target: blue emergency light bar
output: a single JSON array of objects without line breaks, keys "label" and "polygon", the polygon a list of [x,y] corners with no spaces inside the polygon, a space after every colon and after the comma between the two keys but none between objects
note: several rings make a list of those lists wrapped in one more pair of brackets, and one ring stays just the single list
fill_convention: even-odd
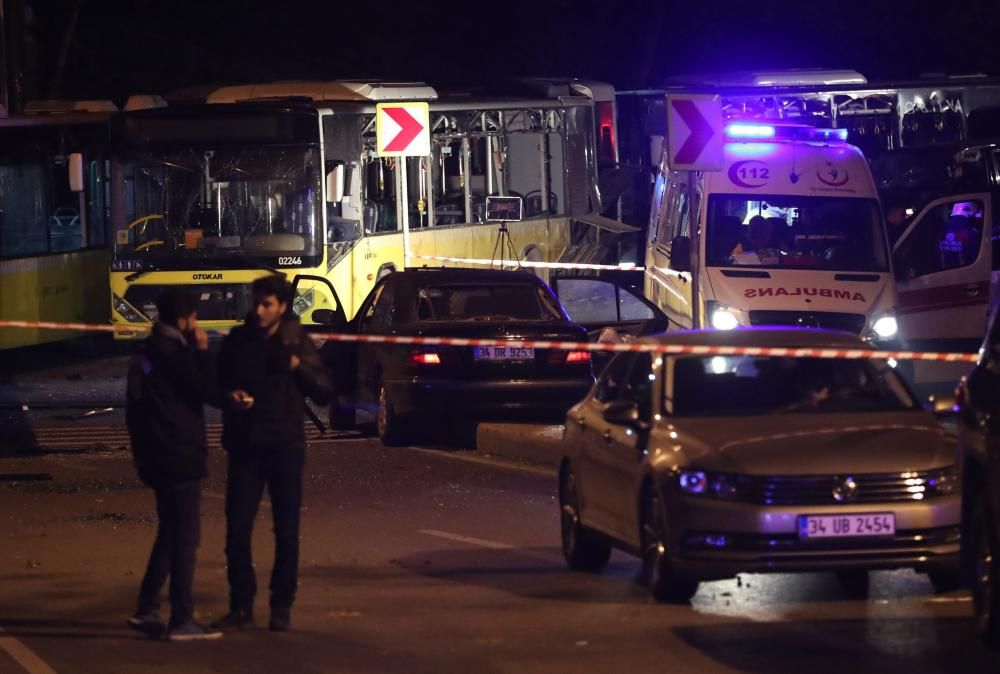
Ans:
[{"label": "blue emergency light bar", "polygon": [[729,123],[724,130],[725,139],[743,141],[785,139],[823,141],[846,141],[848,137],[848,129],[841,129],[819,128],[800,125],[778,125],[743,122]]},{"label": "blue emergency light bar", "polygon": [[758,124],[734,123],[725,126],[725,135],[727,138],[740,139],[766,139],[773,138],[776,134],[776,130],[773,125]]}]

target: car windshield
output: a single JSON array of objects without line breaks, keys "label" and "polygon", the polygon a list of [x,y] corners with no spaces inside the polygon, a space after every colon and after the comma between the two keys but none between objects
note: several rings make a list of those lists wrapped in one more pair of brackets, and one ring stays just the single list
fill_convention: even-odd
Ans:
[{"label": "car windshield", "polygon": [[307,146],[256,147],[249,146],[214,149],[161,149],[132,155],[123,164],[125,204],[124,222],[129,223],[126,231],[117,232],[116,252],[119,257],[141,257],[145,259],[180,258],[213,258],[236,254],[266,257],[289,256],[310,256],[318,253],[317,226],[321,194],[318,150]]},{"label": "car windshield", "polygon": [[875,200],[837,197],[714,195],[709,200],[706,252],[709,266],[745,266],[761,268],[784,268],[870,272],[887,272],[889,268],[887,248],[879,207]]},{"label": "car windshield", "polygon": [[417,302],[417,316],[419,321],[480,321],[503,320],[551,321],[565,319],[556,299],[543,286],[526,283],[515,283],[502,285],[464,284],[425,286],[418,291]]},{"label": "car windshield", "polygon": [[782,413],[825,413],[902,411],[915,408],[916,402],[894,370],[882,361],[835,359],[767,357],[717,357],[679,358],[673,361],[672,394],[665,399],[667,412],[679,416],[737,416]]}]

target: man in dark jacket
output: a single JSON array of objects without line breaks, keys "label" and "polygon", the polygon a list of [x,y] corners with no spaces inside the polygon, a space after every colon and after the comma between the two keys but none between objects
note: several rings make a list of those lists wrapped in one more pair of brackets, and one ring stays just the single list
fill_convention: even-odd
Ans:
[{"label": "man in dark jacket", "polygon": [[[194,620],[192,592],[196,555],[200,534],[200,481],[207,476],[207,452],[204,405],[214,397],[214,372],[208,349],[208,336],[197,326],[196,299],[178,289],[166,293],[157,300],[158,317],[149,339],[140,344],[128,373],[126,418],[135,462],[140,479],[154,490],[159,523],[155,541],[141,587],[136,614],[127,622],[130,626],[152,637],[165,637],[178,641],[219,638],[222,632],[203,627]],[[159,617],[160,592],[169,575],[171,615],[168,629]]]},{"label": "man in dark jacket", "polygon": [[227,535],[226,551],[230,589],[230,613],[214,625],[223,630],[254,628],[253,605],[257,587],[251,549],[253,527],[265,484],[271,499],[275,545],[275,558],[270,581],[271,630],[289,630],[291,608],[297,587],[300,513],[305,452],[305,412],[307,395],[319,404],[326,404],[333,394],[330,383],[316,349],[295,318],[289,316],[292,288],[284,278],[276,275],[259,279],[253,283],[254,310],[244,325],[236,328],[225,338],[220,355],[220,379],[224,404],[223,444],[228,454],[228,480],[226,498]]}]

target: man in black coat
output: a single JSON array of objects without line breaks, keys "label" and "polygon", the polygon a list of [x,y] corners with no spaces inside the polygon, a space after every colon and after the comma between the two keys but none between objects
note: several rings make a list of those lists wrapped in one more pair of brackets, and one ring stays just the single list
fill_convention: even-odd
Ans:
[{"label": "man in black coat", "polygon": [[[201,480],[207,477],[207,451],[204,405],[214,399],[215,381],[213,364],[208,351],[208,336],[197,326],[196,299],[178,288],[167,292],[157,300],[158,317],[150,337],[139,345],[128,372],[126,421],[139,478],[155,493],[158,530],[140,590],[136,614],[127,621],[130,626],[152,637],[165,637],[178,641],[219,638],[222,632],[202,626],[194,620],[192,590],[200,528]],[[171,616],[168,628],[159,617],[160,592],[169,575]]]},{"label": "man in black coat", "polygon": [[254,310],[244,325],[233,329],[224,341],[220,355],[220,377],[224,406],[223,444],[228,456],[228,478],[226,498],[227,535],[226,551],[230,589],[230,613],[214,625],[223,630],[254,628],[253,605],[257,587],[251,549],[253,527],[265,484],[271,499],[275,540],[275,558],[270,581],[271,630],[289,630],[290,612],[298,584],[299,530],[305,450],[305,413],[307,396],[323,406],[332,396],[331,384],[316,349],[297,320],[289,315],[292,287],[281,275],[259,278],[253,285]]}]

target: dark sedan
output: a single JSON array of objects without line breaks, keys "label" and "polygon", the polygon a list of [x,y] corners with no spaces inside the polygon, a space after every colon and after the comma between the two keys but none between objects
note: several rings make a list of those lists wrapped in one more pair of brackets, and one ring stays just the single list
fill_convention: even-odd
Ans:
[{"label": "dark sedan", "polygon": [[[378,436],[387,444],[406,442],[416,428],[445,419],[469,421],[519,418],[562,419],[567,409],[585,396],[593,382],[590,352],[546,350],[520,346],[446,347],[363,343],[351,344],[329,342],[323,349],[340,385],[341,403],[350,422],[354,411],[373,416]],[[402,335],[510,340],[549,340],[586,342],[587,332],[571,321],[548,286],[534,275],[525,272],[472,269],[420,269],[392,273],[378,282],[349,323],[332,317],[330,329],[362,335]]]}]

